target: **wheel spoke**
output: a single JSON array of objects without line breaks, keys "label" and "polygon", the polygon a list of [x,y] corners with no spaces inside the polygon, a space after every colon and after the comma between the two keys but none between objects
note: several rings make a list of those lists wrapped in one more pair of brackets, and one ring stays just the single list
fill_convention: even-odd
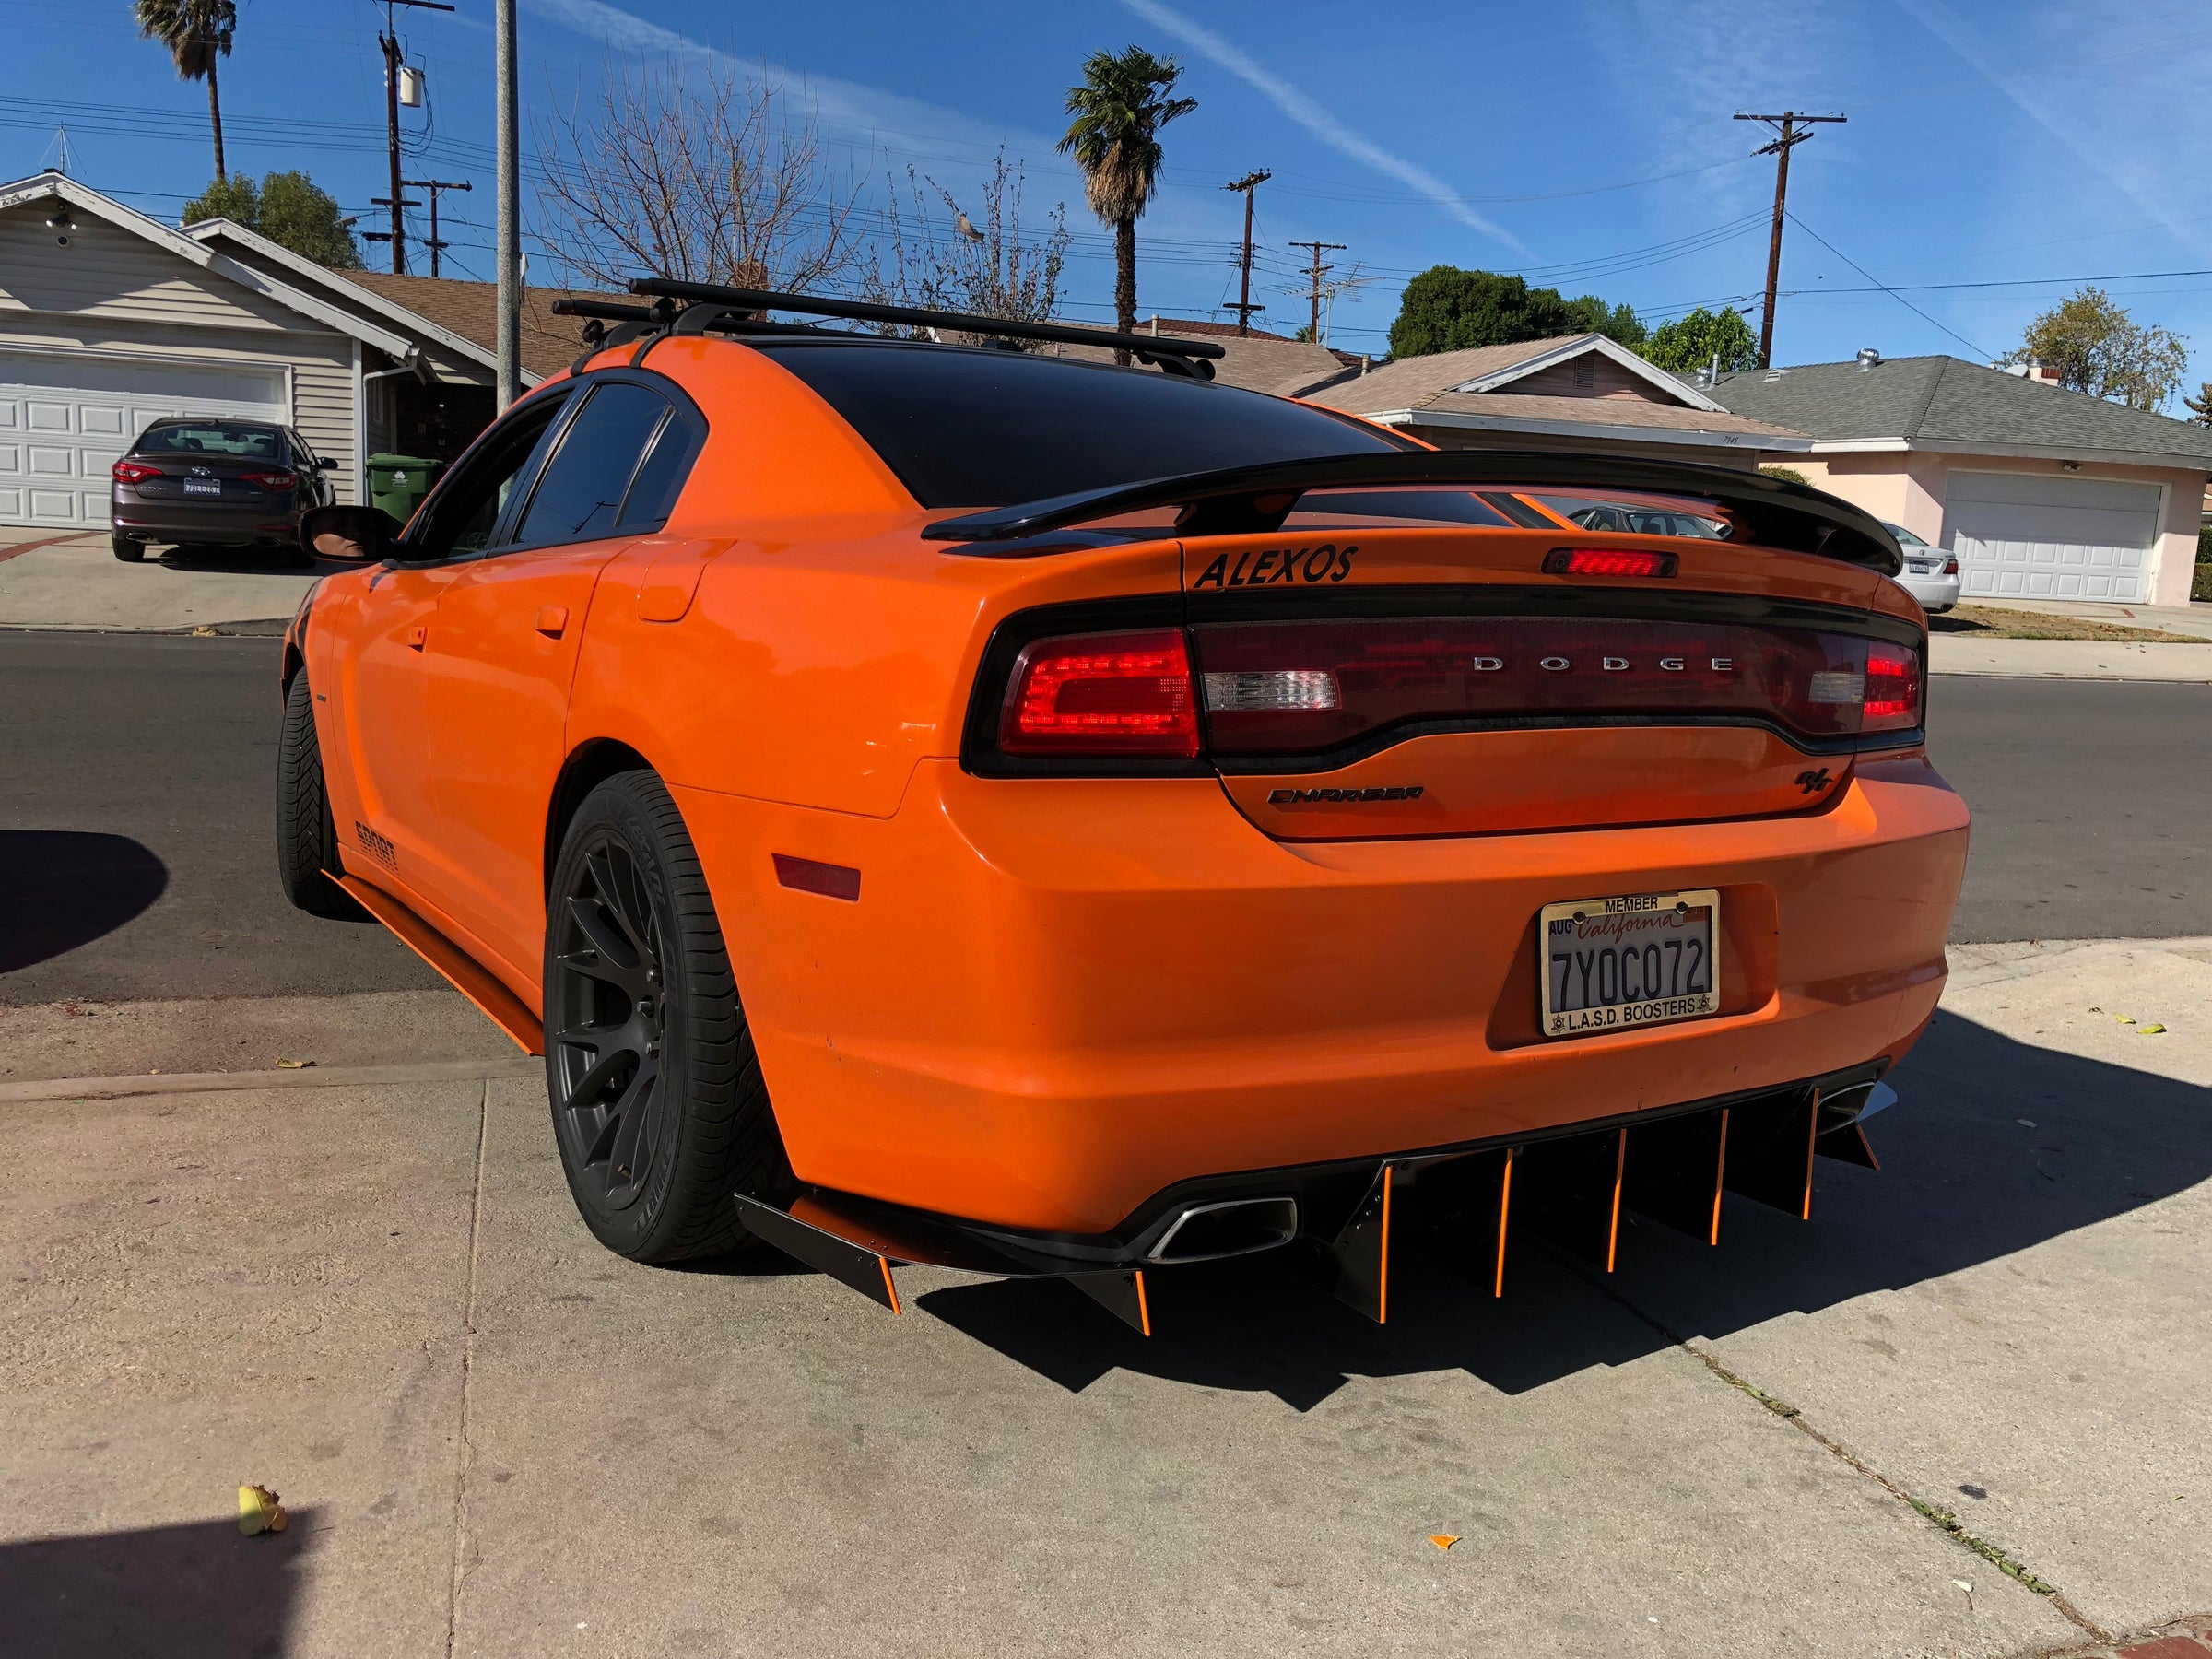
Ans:
[{"label": "wheel spoke", "polygon": [[650,1128],[657,1100],[657,1061],[649,1055],[643,1058],[615,1109],[620,1122],[607,1153],[609,1189],[641,1179],[651,1159],[653,1147]]},{"label": "wheel spoke", "polygon": [[[634,998],[641,991],[641,974],[639,970],[609,959],[606,952],[594,947],[563,953],[557,959],[559,965],[572,971],[619,988],[629,997]],[[571,900],[571,906],[583,901]]]},{"label": "wheel spoke", "polygon": [[622,1046],[612,1046],[605,1049],[568,1090],[562,1108],[572,1112],[602,1103],[596,1098],[604,1089],[607,1081],[624,1063],[638,1058],[634,1051]]},{"label": "wheel spoke", "polygon": [[619,848],[604,850],[591,856],[586,862],[606,910],[628,938],[632,959],[642,962],[652,956],[643,931],[640,925],[634,865],[625,856],[622,869],[618,872],[612,853]]},{"label": "wheel spoke", "polygon": [[[570,916],[584,938],[588,949],[598,957],[598,966],[606,971],[592,976],[620,985],[634,998],[641,986],[643,964],[632,942],[607,924],[613,909],[587,898],[572,897],[567,901]],[[581,962],[575,964],[579,971],[591,971]]]}]

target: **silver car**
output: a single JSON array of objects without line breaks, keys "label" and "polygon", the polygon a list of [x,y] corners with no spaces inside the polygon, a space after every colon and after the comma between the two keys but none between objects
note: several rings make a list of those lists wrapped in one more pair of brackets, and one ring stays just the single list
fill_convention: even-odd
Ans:
[{"label": "silver car", "polygon": [[1906,558],[1905,569],[1897,579],[1919,602],[1926,613],[1935,614],[1950,610],[1959,600],[1961,590],[1959,563],[1955,556],[1931,545],[1900,524],[1884,521],[1884,526],[1897,538]]}]

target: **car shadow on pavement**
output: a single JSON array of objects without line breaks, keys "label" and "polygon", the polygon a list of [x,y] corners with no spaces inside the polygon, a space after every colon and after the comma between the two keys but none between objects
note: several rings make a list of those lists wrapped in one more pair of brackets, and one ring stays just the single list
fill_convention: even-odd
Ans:
[{"label": "car shadow on pavement", "polygon": [[1624,1218],[1616,1272],[1608,1276],[1516,1233],[1509,1248],[1505,1297],[1497,1300],[1421,1253],[1394,1250],[1389,1324],[1377,1327],[1316,1289],[1286,1253],[1147,1274],[1153,1338],[1141,1338],[1070,1288],[1047,1281],[968,1283],[922,1295],[915,1305],[1072,1391],[1117,1368],[1201,1387],[1270,1392],[1302,1412],[1351,1379],[1462,1370],[1512,1395],[1597,1366],[1620,1365],[1690,1336],[1718,1338],[1790,1312],[1820,1311],[1877,1291],[1902,1288],[2014,1254],[2183,1191],[2212,1176],[2212,1089],[2020,1042],[1959,1017],[1940,1014],[1895,1078],[1900,1103],[1867,1124],[1883,1172],[1818,1159],[1810,1222],[1729,1196],[1716,1249],[1638,1217]]},{"label": "car shadow on pavement", "polygon": [[[249,547],[186,546],[169,547],[159,556],[159,563],[168,569],[222,574],[310,574],[310,567],[294,563],[295,553],[289,547]],[[341,568],[316,562],[315,570]]]},{"label": "car shadow on pavement", "polygon": [[161,1655],[163,1659],[276,1659],[287,1651],[301,1583],[301,1557],[316,1526],[316,1510],[292,1510],[285,1533],[248,1538],[231,1518],[140,1529],[41,1538],[0,1545],[0,1606],[7,1609],[0,1650],[21,1654]]},{"label": "car shadow on pavement", "polygon": [[0,830],[0,973],[17,971],[61,955],[116,930],[150,908],[169,887],[168,867],[148,847],[129,837],[100,832],[41,830]]}]

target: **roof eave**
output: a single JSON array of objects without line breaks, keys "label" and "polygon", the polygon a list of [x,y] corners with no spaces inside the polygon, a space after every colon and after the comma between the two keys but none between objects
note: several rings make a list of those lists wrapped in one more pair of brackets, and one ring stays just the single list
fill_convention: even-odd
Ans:
[{"label": "roof eave", "polygon": [[1654,366],[1606,335],[1594,335],[1570,340],[1525,360],[1453,387],[1455,391],[1477,394],[1491,392],[1562,362],[1594,352],[1607,359],[1633,376],[1687,405],[1708,413],[1730,413],[1725,407],[1688,383]]},{"label": "roof eave", "polygon": [[1618,442],[1635,441],[1781,453],[1804,453],[1814,449],[1816,441],[1799,434],[1713,432],[1687,428],[1630,426],[1624,424],[1570,422],[1512,417],[1493,417],[1420,409],[1362,414],[1364,419],[1389,426],[1426,426],[1479,430],[1514,431],[1535,435],[1603,440]]},{"label": "roof eave", "polygon": [[64,175],[49,172],[0,187],[0,211],[52,195],[161,247],[183,260],[397,359],[406,355],[407,340],[214,250]]},{"label": "roof eave", "polygon": [[2212,456],[2158,452],[1994,442],[1942,439],[1882,438],[1811,441],[1811,452],[1816,455],[1847,453],[1953,453],[2000,458],[2088,462],[2212,473]]}]

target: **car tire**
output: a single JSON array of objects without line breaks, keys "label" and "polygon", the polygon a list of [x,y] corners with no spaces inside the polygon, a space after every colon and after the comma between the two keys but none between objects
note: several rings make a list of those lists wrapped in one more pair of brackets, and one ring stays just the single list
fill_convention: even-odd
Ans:
[{"label": "car tire", "polygon": [[307,674],[303,668],[295,673],[286,697],[280,729],[276,777],[276,831],[278,878],[288,900],[300,910],[325,919],[369,920],[367,912],[332,878],[342,871],[335,822],[328,800]]},{"label": "car tire", "polygon": [[127,562],[142,562],[146,556],[146,544],[142,541],[116,535],[112,536],[112,549],[116,559]]},{"label": "car tire", "polygon": [[663,1263],[729,1252],[751,1242],[731,1196],[737,1192],[775,1200],[787,1194],[792,1181],[712,898],[682,816],[663,782],[650,771],[629,771],[600,783],[581,804],[563,838],[548,895],[544,977],[547,1078],[556,1140],[572,1197],[586,1225],[608,1249],[638,1262]]}]

